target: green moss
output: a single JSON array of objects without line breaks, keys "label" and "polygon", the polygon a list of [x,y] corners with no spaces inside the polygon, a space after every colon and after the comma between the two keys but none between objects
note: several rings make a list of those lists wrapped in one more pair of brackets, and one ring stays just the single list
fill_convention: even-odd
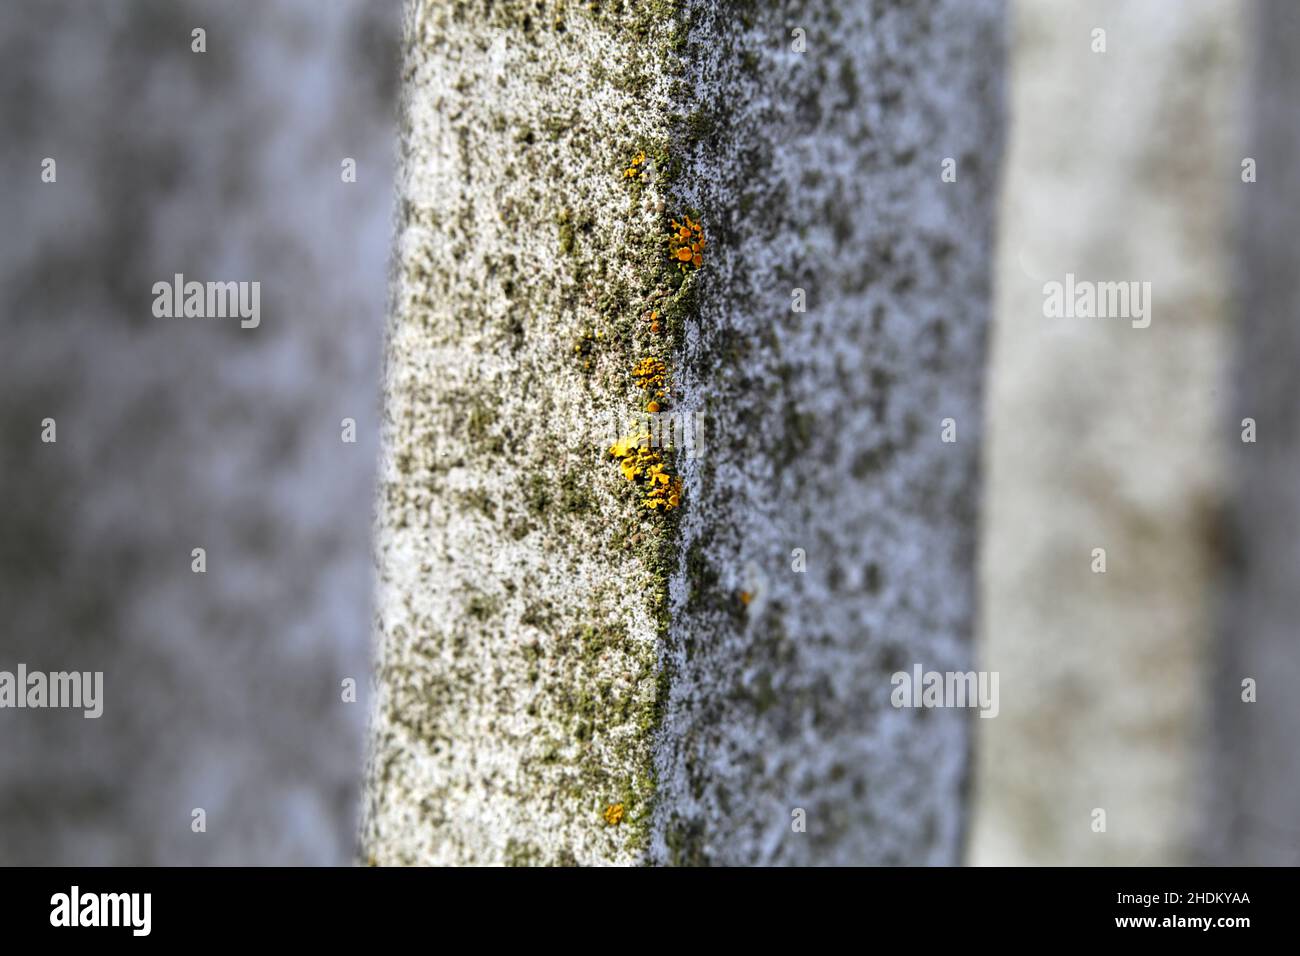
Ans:
[{"label": "green moss", "polygon": [[716,129],[716,121],[708,110],[700,108],[689,114],[685,122],[687,143],[692,146],[698,145],[711,137]]},{"label": "green moss", "polygon": [[539,516],[546,514],[551,502],[551,493],[546,476],[539,472],[532,472],[526,479],[526,488],[524,494],[524,499],[527,506],[532,513]]},{"label": "green moss", "polygon": [[478,489],[474,489],[460,493],[461,500],[468,509],[479,512],[489,519],[494,519],[496,511],[495,503],[485,491]]},{"label": "green moss", "polygon": [[[555,611],[549,604],[531,603],[526,608],[520,619],[520,624],[526,626],[549,632],[555,619]],[[534,644],[525,644],[524,648],[525,654],[530,655],[530,660],[535,661],[541,654],[541,649]]]},{"label": "green moss", "polygon": [[576,254],[576,231],[571,210],[565,207],[558,215],[556,219],[559,230],[559,244],[561,253],[570,256]]},{"label": "green moss", "polygon": [[578,472],[573,469],[565,473],[561,481],[559,507],[565,512],[572,514],[584,514],[595,509],[595,499],[587,485],[587,480]]},{"label": "green moss", "polygon": [[772,673],[768,670],[762,670],[755,679],[756,686],[752,696],[756,710],[760,715],[770,709],[779,699],[772,686]]},{"label": "green moss", "polygon": [[787,402],[785,406],[785,415],[783,437],[783,446],[780,450],[781,457],[776,460],[791,461],[806,453],[811,444],[815,419],[811,412],[800,412],[795,404]]},{"label": "green moss", "polygon": [[469,615],[479,621],[485,621],[499,614],[500,604],[497,598],[480,593],[476,593],[470,597],[466,604],[466,610]]},{"label": "green moss", "polygon": [[525,867],[541,865],[542,860],[542,851],[534,845],[511,837],[507,842],[504,855],[504,862],[506,867]]},{"label": "green moss", "polygon": [[576,123],[576,117],[571,114],[566,116],[549,116],[542,121],[542,129],[553,143],[571,129]]},{"label": "green moss", "polygon": [[[547,668],[546,653],[539,645],[525,645],[523,652],[539,674],[551,674],[553,683],[542,688],[543,697],[554,707],[565,736],[556,746],[560,751],[576,746],[580,755],[566,793],[575,806],[603,801],[598,809],[620,801],[626,809],[619,833],[632,846],[643,847],[648,839],[648,827],[655,783],[647,771],[616,779],[611,776],[611,766],[649,766],[648,738],[642,734],[629,737],[624,730],[629,726],[647,727],[647,712],[653,711],[655,700],[642,700],[635,682],[631,690],[616,685],[610,678],[599,677],[601,661],[609,654],[631,654],[643,672],[653,669],[653,652],[636,647],[622,622],[606,625],[589,624],[574,628],[558,638],[549,652],[557,657]],[[608,826],[597,816],[592,825]],[[603,750],[609,754],[603,759],[599,756]]]},{"label": "green moss", "polygon": [[471,443],[492,454],[501,454],[506,447],[504,438],[496,433],[497,413],[495,407],[479,395],[462,396],[462,400],[470,407],[465,422],[467,436]]},{"label": "green moss", "polygon": [[697,821],[683,819],[675,815],[665,830],[665,842],[668,849],[670,864],[674,866],[707,866],[709,861],[704,850],[704,834],[703,825]]},{"label": "green moss", "polygon": [[705,554],[705,542],[697,538],[688,550],[686,560],[686,581],[688,590],[687,611],[700,609],[713,599],[718,586],[719,576],[717,571],[709,562]]}]

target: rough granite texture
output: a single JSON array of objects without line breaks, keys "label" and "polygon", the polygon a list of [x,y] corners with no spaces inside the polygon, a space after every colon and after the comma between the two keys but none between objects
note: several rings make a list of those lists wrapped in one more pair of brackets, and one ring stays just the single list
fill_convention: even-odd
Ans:
[{"label": "rough granite texture", "polygon": [[[1209,730],[1206,663],[1211,644],[1212,600],[1226,449],[1238,432],[1224,426],[1231,198],[1241,186],[1239,160],[1247,154],[1234,121],[1246,5],[1209,0],[1176,4],[1107,2],[1077,5],[1025,0],[1017,4],[1011,86],[1015,91],[1000,221],[997,311],[991,360],[985,508],[983,512],[981,666],[1001,672],[1002,713],[977,728],[978,794],[971,862],[1007,865],[1158,865],[1185,861],[1196,823],[1198,758]],[[1045,318],[1043,283],[1078,279],[1151,282],[1151,325],[1141,330],[1122,318]],[[1107,549],[1107,573],[1092,573],[1092,548]],[[1107,29],[1107,52],[1092,53],[1092,29]],[[1092,809],[1106,810],[1106,833],[1092,832]]]},{"label": "rough granite texture", "polygon": [[[957,861],[964,832],[970,712],[891,709],[890,674],[903,669],[970,670],[979,401],[990,292],[992,206],[1001,144],[1001,2],[715,3],[412,3],[407,11],[398,250],[389,338],[379,507],[376,695],[362,837],[368,863],[945,863]],[[646,355],[668,362],[668,409],[704,415],[699,456],[675,460],[686,487],[681,509],[652,514],[607,454],[614,420],[645,406],[629,370]],[[670,218],[699,219],[709,242],[699,271],[678,272],[666,255]],[[940,181],[944,158],[956,159],[957,183]],[[955,419],[958,441],[941,442],[942,419]],[[806,811],[807,833],[791,832],[794,809]],[[791,311],[793,289],[805,290],[807,311]],[[624,172],[640,151],[648,159],[630,179]]]}]

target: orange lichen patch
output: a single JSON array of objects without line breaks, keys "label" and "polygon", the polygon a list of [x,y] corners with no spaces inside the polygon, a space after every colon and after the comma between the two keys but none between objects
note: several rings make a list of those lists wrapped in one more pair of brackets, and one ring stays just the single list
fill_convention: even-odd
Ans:
[{"label": "orange lichen patch", "polygon": [[667,370],[666,365],[661,359],[646,357],[637,362],[632,371],[632,375],[639,387],[647,389],[664,389],[667,382]]},{"label": "orange lichen patch", "polygon": [[653,333],[657,333],[661,332],[663,327],[657,310],[651,312],[649,320],[650,324],[650,331]]},{"label": "orange lichen patch", "polygon": [[739,596],[742,604],[747,606],[751,603],[753,596],[751,592],[747,591],[741,591]]},{"label": "orange lichen patch", "polygon": [[607,824],[611,826],[618,825],[623,818],[625,811],[624,805],[620,803],[609,805],[604,812],[603,817]]},{"label": "orange lichen patch", "polygon": [[635,179],[642,173],[646,158],[644,151],[638,153],[632,159],[629,165],[624,169],[624,179]]},{"label": "orange lichen patch", "polygon": [[671,257],[677,262],[679,269],[698,268],[702,265],[704,249],[707,243],[701,223],[694,221],[688,216],[684,216],[682,223],[672,219],[668,238]]},{"label": "orange lichen patch", "polygon": [[661,408],[660,404],[656,401],[652,401],[647,404],[646,409],[647,412],[653,414],[659,412]]}]

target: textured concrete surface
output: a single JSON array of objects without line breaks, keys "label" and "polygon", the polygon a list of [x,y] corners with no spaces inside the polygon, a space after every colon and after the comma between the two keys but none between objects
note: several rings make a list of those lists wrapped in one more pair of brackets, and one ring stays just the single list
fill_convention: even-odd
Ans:
[{"label": "textured concrete surface", "polygon": [[[379,863],[629,863],[641,855],[654,786],[649,745],[657,708],[657,637],[663,612],[665,515],[648,511],[608,455],[612,420],[639,408],[631,370],[639,359],[666,352],[665,337],[651,332],[649,314],[669,293],[663,182],[668,137],[672,18],[655,5],[641,12],[595,13],[575,5],[414,3],[407,9],[397,273],[389,338],[378,538],[379,568],[377,698],[364,834],[367,858]],[[654,172],[625,173],[643,152]],[[604,817],[616,805],[624,811],[616,824]]]},{"label": "textured concrete surface", "polygon": [[[0,6],[0,222],[0,353],[0,668],[104,670],[104,716],[94,721],[66,711],[0,710],[0,864],[327,864],[354,860],[369,643],[369,520],[378,413],[376,392],[390,236],[397,7],[371,3],[268,3],[172,2],[72,3],[41,0]],[[261,281],[261,324],[245,331],[233,319],[154,319],[152,285],[180,271],[193,279]],[[340,699],[343,676],[357,678],[363,698],[351,706]],[[357,444],[340,442],[342,418],[357,419]],[[41,160],[56,158],[58,183],[41,183]],[[207,548],[207,574],[190,571],[194,547]],[[341,183],[340,162],[358,160],[358,182]],[[207,29],[207,53],[191,52],[191,29]],[[46,416],[57,420],[57,444],[39,440]],[[207,833],[190,831],[195,807],[207,811]]]},{"label": "textured concrete surface", "polygon": [[[687,400],[706,410],[710,441],[689,475],[665,662],[669,692],[657,761],[660,791],[652,859],[677,862],[830,864],[951,863],[957,859],[964,828],[970,711],[896,710],[889,705],[890,674],[919,664],[938,671],[972,669],[973,559],[984,342],[989,317],[993,203],[1000,159],[1003,24],[1001,3],[844,3],[756,9],[748,20],[724,5],[700,9],[688,55],[690,86],[711,135],[689,152],[681,192],[725,241],[704,281],[682,359]],[[943,419],[956,420],[956,443],[941,442]],[[806,30],[807,52],[792,51],[791,31]],[[791,832],[794,809],[806,812],[807,833]],[[943,159],[955,159],[956,182],[941,181]],[[807,293],[807,312],[791,311],[796,287]],[[806,572],[795,572],[796,548],[806,554]]]},{"label": "textured concrete surface", "polygon": [[[982,667],[1001,672],[1002,713],[979,726],[978,819],[970,857],[977,864],[1166,864],[1185,859],[1196,825],[1199,760],[1211,726],[1206,666],[1211,640],[1218,517],[1224,492],[1224,453],[1238,431],[1224,426],[1231,199],[1239,189],[1243,147],[1236,118],[1247,6],[1224,2],[1063,4],[1023,0],[1015,5],[1012,123],[1001,210],[997,308],[990,382],[985,511],[982,517]],[[1085,280],[1151,282],[1151,325],[1140,329],[1124,318],[1044,318],[1042,285],[1071,273]],[[1106,549],[1107,571],[1093,574],[1093,548]],[[1096,807],[1107,811],[1105,834],[1091,829]],[[1106,30],[1106,53],[1091,50],[1096,28]]]},{"label": "textured concrete surface", "polygon": [[[830,5],[719,3],[445,5],[416,1],[407,14],[398,260],[388,347],[378,538],[377,685],[362,841],[368,863],[553,863],[954,862],[964,829],[969,712],[891,710],[890,675],[917,662],[937,670],[970,668],[980,376],[989,306],[992,207],[1001,131],[1002,4],[861,2]],[[654,402],[670,412],[704,416],[697,457],[665,456],[685,486],[680,508],[654,512],[608,454],[611,425]],[[699,265],[676,269],[666,237],[688,215],[708,240]],[[666,395],[640,388],[631,371],[646,358],[666,363]],[[955,419],[958,441],[941,442],[942,419]],[[792,811],[806,813],[806,832],[792,831]],[[791,310],[795,288],[805,292],[807,311]],[[940,180],[951,156],[958,180]]]}]

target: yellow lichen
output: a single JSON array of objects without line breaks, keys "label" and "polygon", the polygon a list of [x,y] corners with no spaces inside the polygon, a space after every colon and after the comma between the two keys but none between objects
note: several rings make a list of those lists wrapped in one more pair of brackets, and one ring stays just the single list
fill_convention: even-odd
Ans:
[{"label": "yellow lichen", "polygon": [[629,165],[624,171],[624,179],[634,179],[641,175],[646,158],[644,151],[638,153],[632,159]]},{"label": "yellow lichen", "polygon": [[619,824],[623,818],[625,810],[623,803],[618,803],[609,805],[604,812],[603,816],[607,824],[614,826]]},{"label": "yellow lichen", "polygon": [[665,511],[670,511],[680,506],[681,492],[681,479],[663,474],[658,474],[647,493],[644,502],[645,507],[652,510],[661,509]]},{"label": "yellow lichen", "polygon": [[667,381],[667,370],[666,365],[662,360],[651,357],[641,358],[632,369],[632,375],[638,386],[645,389],[665,389]]},{"label": "yellow lichen", "polygon": [[672,220],[668,239],[671,257],[682,271],[692,268],[701,268],[703,261],[703,253],[706,243],[701,223],[694,221],[688,216],[684,216],[682,222]]},{"label": "yellow lichen", "polygon": [[[659,449],[645,425],[640,425],[609,447],[609,455],[615,459],[625,480],[639,484],[644,507],[653,511],[670,511],[679,507],[682,499],[682,480],[673,473],[671,444]],[[681,221],[673,220],[668,238],[670,258],[682,271],[701,268],[706,241],[702,225],[687,215]],[[637,387],[650,393],[646,398],[645,411],[651,415],[659,415],[669,391],[669,370],[664,359],[648,356],[640,359],[632,366],[631,375]],[[623,170],[624,180],[644,181],[647,165],[645,153],[639,150]],[[657,309],[648,309],[640,314],[648,324],[650,333],[664,333],[666,324]],[[583,343],[576,350],[586,357],[590,345]],[[605,812],[607,820],[613,808]],[[622,811],[618,804],[620,820]]]},{"label": "yellow lichen", "polygon": [[681,499],[681,480],[671,473],[671,466],[665,459],[661,450],[652,446],[650,432],[638,432],[621,438],[609,448],[609,454],[618,460],[621,473],[626,480],[633,482],[640,480],[644,493],[643,504],[647,509],[669,511],[679,507]]}]

